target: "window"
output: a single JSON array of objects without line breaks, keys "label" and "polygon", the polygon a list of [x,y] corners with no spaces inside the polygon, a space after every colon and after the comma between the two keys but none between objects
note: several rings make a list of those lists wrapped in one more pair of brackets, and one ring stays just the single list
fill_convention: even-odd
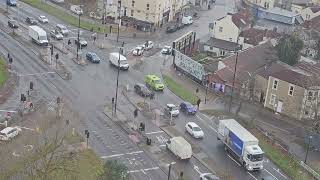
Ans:
[{"label": "window", "polygon": [[132,1],[132,7],[134,7],[135,1]]},{"label": "window", "polygon": [[289,87],[288,95],[293,96],[294,88],[293,84],[292,86],[291,84]]},{"label": "window", "polygon": [[213,50],[213,47],[210,46],[210,50]]},{"label": "window", "polygon": [[232,38],[228,38],[230,39],[228,40],[232,42]]},{"label": "window", "polygon": [[272,89],[277,90],[278,82],[278,80],[273,80],[273,84]]},{"label": "window", "polygon": [[224,56],[225,55],[225,51],[221,50],[220,53],[221,56]]},{"label": "window", "polygon": [[131,10],[131,16],[135,15],[134,14],[134,10]]},{"label": "window", "polygon": [[147,6],[147,10],[149,10],[150,5],[149,4],[145,5]]},{"label": "window", "polygon": [[308,93],[308,99],[309,101],[312,100],[313,94],[312,90],[311,92],[310,90]]},{"label": "window", "polygon": [[146,20],[150,19],[149,18],[149,14],[147,12],[146,14]]},{"label": "window", "polygon": [[269,103],[270,105],[274,105],[276,100],[276,95],[272,94],[271,95]]},{"label": "window", "polygon": [[219,27],[219,32],[222,32],[223,31],[223,27]]}]

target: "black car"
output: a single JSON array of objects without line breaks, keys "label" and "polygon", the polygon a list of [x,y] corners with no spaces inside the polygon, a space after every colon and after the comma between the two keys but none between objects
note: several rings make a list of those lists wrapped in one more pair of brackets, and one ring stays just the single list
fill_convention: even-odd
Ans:
[{"label": "black car", "polygon": [[171,25],[173,26],[168,26],[166,30],[167,33],[172,33],[177,31],[178,29],[176,25]]},{"label": "black car", "polygon": [[151,95],[152,94],[150,90],[143,84],[139,83],[138,83],[134,85],[134,89],[136,93],[143,97],[147,97]]},{"label": "black car", "polygon": [[95,53],[89,52],[86,54],[86,59],[93,63],[100,63],[100,59]]},{"label": "black car", "polygon": [[8,26],[12,28],[16,28],[15,29],[19,27],[18,22],[14,20],[9,20],[8,22]]},{"label": "black car", "polygon": [[179,30],[183,28],[184,28],[185,25],[181,23],[180,23],[176,24],[177,31],[178,30]]},{"label": "black car", "polygon": [[37,23],[36,19],[35,19],[31,17],[27,17],[25,21],[29,24],[34,25],[38,24]]}]

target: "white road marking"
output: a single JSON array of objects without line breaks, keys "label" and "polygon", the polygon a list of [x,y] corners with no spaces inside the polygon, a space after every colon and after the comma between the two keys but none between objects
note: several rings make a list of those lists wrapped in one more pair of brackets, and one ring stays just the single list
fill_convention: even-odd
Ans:
[{"label": "white road marking", "polygon": [[228,157],[236,163],[237,163],[238,166],[241,166],[241,164],[239,163],[233,158],[228,154],[227,155]]},{"label": "white road marking", "polygon": [[126,153],[127,155],[138,154],[144,152],[142,151],[138,151],[134,152]]},{"label": "white road marking", "polygon": [[128,171],[127,173],[132,173],[141,172],[145,174],[146,174],[147,171],[156,170],[160,168],[158,167],[153,167],[151,168],[141,169]]},{"label": "white road marking", "polygon": [[210,125],[208,126],[217,133],[218,133],[217,130]]},{"label": "white road marking", "polygon": [[154,131],[156,132],[152,132],[144,133],[148,135],[152,134],[163,133],[165,131]]},{"label": "white road marking", "polygon": [[42,73],[38,73],[24,74],[18,74],[17,76],[21,77],[26,76],[32,76],[41,75],[50,74],[54,74],[57,72],[46,72]]},{"label": "white road marking", "polygon": [[109,158],[122,156],[126,154],[113,154],[115,155],[106,156],[102,156],[99,158],[105,159]]},{"label": "white road marking", "polygon": [[19,128],[23,129],[32,130],[30,131],[35,131],[35,130],[31,128],[23,127],[18,126]]},{"label": "white road marking", "polygon": [[249,171],[248,173],[249,175],[256,180],[259,180],[257,178],[253,176]]},{"label": "white road marking", "polygon": [[167,145],[165,144],[163,144],[158,146],[162,147],[165,147]]},{"label": "white road marking", "polygon": [[195,171],[200,175],[201,174],[202,174],[200,171],[199,167],[195,165],[194,166]]},{"label": "white road marking", "polygon": [[0,112],[5,112],[16,113],[18,111],[8,110],[0,110]]},{"label": "white road marking", "polygon": [[279,171],[281,170],[279,169],[272,168],[277,172],[283,177],[286,179],[287,179],[287,177]]},{"label": "white road marking", "polygon": [[273,174],[268,171],[269,170],[264,169],[264,170],[277,180],[279,179],[277,178],[273,175]]}]

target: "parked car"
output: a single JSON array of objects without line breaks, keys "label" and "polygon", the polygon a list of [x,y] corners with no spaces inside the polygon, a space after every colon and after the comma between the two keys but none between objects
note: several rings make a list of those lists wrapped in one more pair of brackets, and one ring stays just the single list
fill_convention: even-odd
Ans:
[{"label": "parked car", "polygon": [[91,52],[87,52],[86,55],[86,59],[93,63],[100,63],[100,59],[95,53]]},{"label": "parked car", "polygon": [[144,47],[140,45],[141,46],[138,46],[132,51],[133,55],[137,56],[141,56],[142,55],[144,51]]},{"label": "parked car", "polygon": [[[82,38],[79,39],[80,43],[81,48],[82,47],[86,47],[87,45],[87,41]],[[78,39],[75,39],[75,44],[79,46],[79,44]]]},{"label": "parked car", "polygon": [[197,108],[190,103],[188,102],[182,102],[180,105],[180,107],[181,111],[182,111],[188,114],[195,114],[197,112]]},{"label": "parked car", "polygon": [[46,16],[41,15],[38,17],[38,21],[42,23],[48,23],[49,22]]},{"label": "parked car", "polygon": [[63,39],[63,35],[59,32],[56,30],[51,30],[50,32],[50,36],[57,40],[62,40]]},{"label": "parked car", "polygon": [[136,93],[143,97],[147,97],[151,95],[152,94],[150,90],[143,84],[139,83],[138,83],[134,85],[134,89]]},{"label": "parked car", "polygon": [[191,146],[183,137],[179,136],[177,137],[173,137],[166,142],[166,146],[168,150],[169,150],[180,159],[183,160],[189,160],[192,156],[192,148]]},{"label": "parked car", "polygon": [[179,116],[179,107],[175,106],[177,105],[171,104],[167,104],[164,110],[165,114],[169,114],[167,115],[172,116],[174,117]]},{"label": "parked car", "polygon": [[35,19],[32,17],[27,17],[25,21],[26,21],[26,23],[33,25],[37,25],[37,23],[36,19]]},{"label": "parked car", "polygon": [[79,7],[81,6],[75,5],[71,5],[70,8],[70,10],[74,13],[78,15],[82,15],[83,14],[83,10]]},{"label": "parked car", "polygon": [[65,25],[61,24],[57,24],[56,26],[56,30],[58,31],[65,36],[67,36],[69,33],[69,31]]},{"label": "parked car", "polygon": [[153,48],[154,46],[153,42],[151,41],[147,41],[141,46],[145,49],[143,50],[147,50],[147,51]]},{"label": "parked car", "polygon": [[9,19],[11,20],[8,20],[8,25],[10,28],[14,28],[15,29],[19,28],[19,25],[17,21],[13,20]]},{"label": "parked car", "polygon": [[176,25],[170,25],[172,26],[168,26],[166,29],[167,34],[168,33],[172,33],[177,31],[178,29]]},{"label": "parked car", "polygon": [[154,90],[159,91],[163,91],[164,89],[164,85],[159,77],[155,75],[146,75],[145,77],[145,81],[146,85]]},{"label": "parked car", "polygon": [[166,55],[170,55],[172,52],[172,47],[170,46],[164,46],[166,47],[162,48],[161,53]]},{"label": "parked car", "polygon": [[200,180],[220,180],[220,178],[215,175],[214,175],[211,173],[204,173],[200,175]]},{"label": "parked car", "polygon": [[6,127],[6,128],[0,131],[0,140],[4,141],[8,141],[12,139],[18,135],[21,131],[22,130],[18,127]]},{"label": "parked car", "polygon": [[192,122],[188,122],[185,126],[185,128],[186,132],[187,132],[192,136],[195,138],[203,138],[204,136],[204,132],[202,130],[196,123]]}]

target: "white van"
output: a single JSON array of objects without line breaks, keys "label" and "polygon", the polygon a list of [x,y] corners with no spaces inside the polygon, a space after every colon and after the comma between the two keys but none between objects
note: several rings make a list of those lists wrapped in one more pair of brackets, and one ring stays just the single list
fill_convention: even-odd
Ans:
[{"label": "white van", "polygon": [[59,24],[56,25],[56,30],[62,34],[64,36],[68,35],[69,34],[69,30],[67,29],[65,25]]},{"label": "white van", "polygon": [[[117,52],[114,52],[109,54],[109,58],[110,64],[111,64],[118,68],[122,69],[127,70],[129,69],[129,65],[126,57],[122,55]],[[120,63],[118,62],[119,60],[120,57]]]},{"label": "white van", "polygon": [[174,154],[181,159],[190,159],[192,155],[192,148],[191,146],[183,137],[179,136],[178,137],[174,137],[167,141],[166,144],[167,149],[168,149]]},{"label": "white van", "polygon": [[184,16],[182,19],[182,24],[187,25],[189,25],[193,23],[193,19],[192,16]]},{"label": "white van", "polygon": [[12,139],[18,135],[21,131],[21,129],[17,127],[8,127],[0,131],[0,140],[4,141],[8,141]]}]

